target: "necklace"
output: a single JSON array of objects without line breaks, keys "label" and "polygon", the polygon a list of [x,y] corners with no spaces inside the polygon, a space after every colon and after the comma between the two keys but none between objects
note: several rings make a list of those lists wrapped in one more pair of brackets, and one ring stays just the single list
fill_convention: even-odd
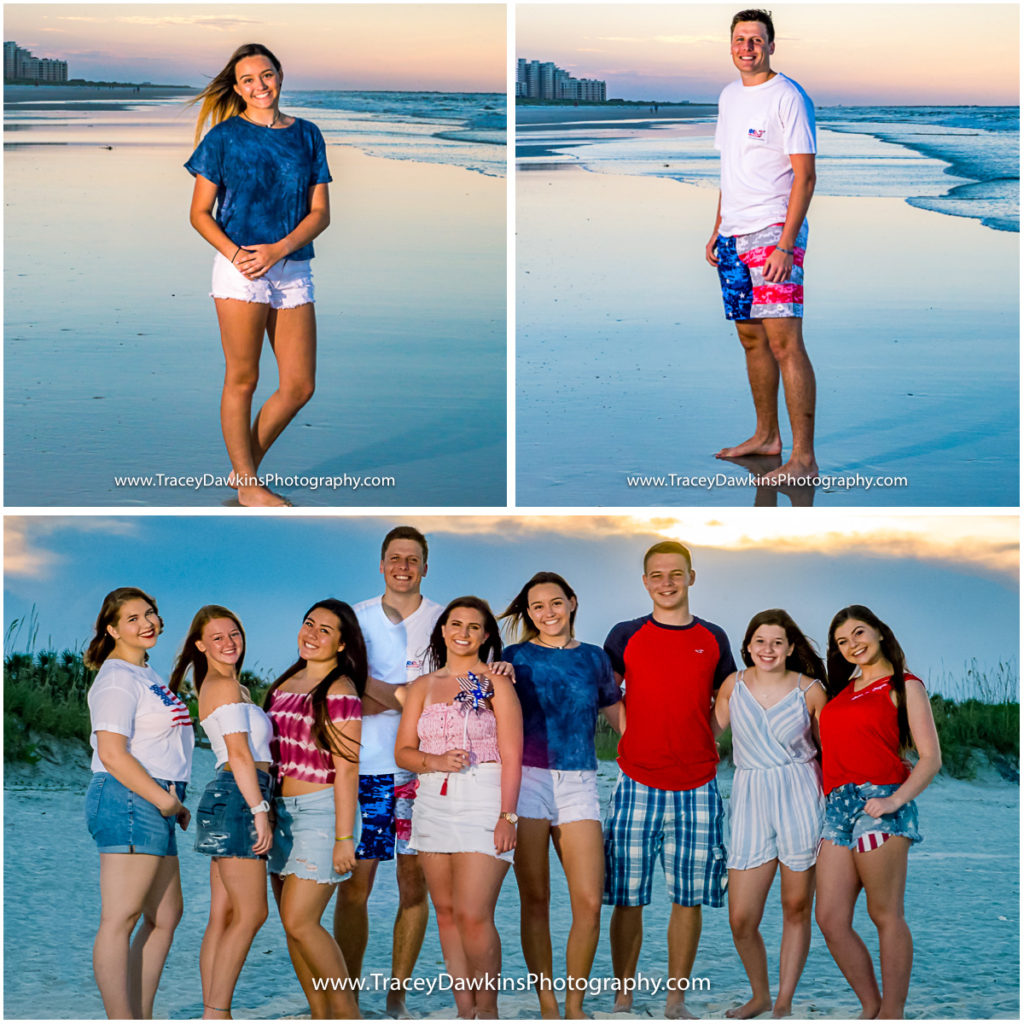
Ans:
[{"label": "necklace", "polygon": [[241,115],[255,125],[270,129],[274,127],[282,117],[279,112],[275,110],[274,118],[271,123],[265,125],[255,120],[248,115],[246,111],[243,110]]},{"label": "necklace", "polygon": [[552,644],[548,643],[542,639],[539,634],[534,638],[539,644],[552,649],[565,650],[572,641],[572,636],[568,637],[564,644],[560,645]]}]

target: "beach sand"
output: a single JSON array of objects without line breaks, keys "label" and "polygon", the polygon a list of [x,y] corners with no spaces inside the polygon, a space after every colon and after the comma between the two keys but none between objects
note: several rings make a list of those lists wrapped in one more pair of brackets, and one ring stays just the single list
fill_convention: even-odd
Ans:
[{"label": "beach sand", "polygon": [[[176,104],[80,113],[7,132],[5,162],[5,496],[7,505],[220,505],[235,497],[226,487],[115,486],[115,475],[175,478],[229,472],[218,421],[223,360],[209,283],[213,251],[187,224],[192,180],[182,166],[191,151],[193,115]],[[505,181],[453,166],[369,157],[351,146],[328,145],[332,175],[332,225],[315,243],[318,332],[317,393],[273,448],[262,470],[307,481],[274,486],[304,506],[492,505],[505,503]],[[312,486],[312,480],[393,476],[394,486]],[[271,393],[277,370],[268,348],[264,353],[257,402]]]},{"label": "beach sand", "polygon": [[[924,842],[911,852],[906,900],[907,916],[916,946],[907,1012],[914,1019],[1019,1019],[1019,788],[987,770],[971,783],[941,777],[918,799]],[[98,857],[81,815],[89,773],[86,753],[68,758],[66,745],[48,751],[57,763],[5,767],[4,820],[4,1016],[8,1019],[42,1018],[77,1019],[102,1017],[102,1007],[91,975],[91,945],[98,918]],[[157,997],[155,1016],[179,1019],[201,1015],[197,957],[208,906],[208,861],[191,850],[192,834],[178,833],[185,906]],[[309,1016],[291,969],[279,920],[274,909],[255,941],[235,993],[234,1016],[263,1019]],[[707,979],[708,987],[692,990],[686,1002],[700,1017],[719,1018],[749,994],[728,926],[727,911],[705,908],[703,933],[692,979]],[[808,963],[795,997],[794,1019],[848,1019],[858,1008],[815,926]],[[371,935],[363,975],[369,980],[360,1005],[366,1017],[383,1017],[396,896],[392,870],[382,863],[370,905]],[[663,880],[656,876],[652,904],[646,911],[640,974],[650,982],[664,979],[668,906]],[[521,985],[527,973],[519,945],[519,906],[513,874],[507,874],[495,915],[503,943],[503,976]],[[552,912],[556,975],[564,972],[564,941],[570,919],[564,877],[552,854]],[[771,976],[776,977],[781,920],[776,881],[762,925]],[[414,977],[434,981],[443,968],[433,915]],[[450,993],[410,994],[409,1007],[418,1015],[447,1019],[454,1013]],[[533,1018],[537,1003],[531,992],[510,991],[499,998],[502,1017]],[[199,750],[187,803],[192,809],[213,769],[212,754]],[[596,982],[611,975],[606,910],[592,979]],[[637,992],[633,1017],[661,1017],[664,996]],[[860,900],[854,922],[877,961],[877,937]],[[609,1015],[611,991],[588,996],[585,1007],[598,1018]],[[615,766],[602,762],[598,779],[604,799],[614,786]],[[721,767],[718,781],[725,797],[731,789],[731,770]]]},{"label": "beach sand", "polygon": [[[717,275],[703,258],[715,213],[715,191],[659,177],[588,172],[578,165],[546,166],[517,172],[517,503],[522,506],[653,506],[786,504],[853,505],[1016,505],[1018,498],[1018,235],[912,208],[900,199],[817,196],[812,204],[805,281],[805,338],[818,381],[817,444],[821,472],[850,478],[907,477],[906,486],[845,487],[785,494],[749,486],[747,469],[714,459],[713,452],[750,436],[754,417],[739,341],[723,315]],[[662,484],[630,487],[626,474],[666,478]],[[791,437],[782,410],[784,444]]]}]

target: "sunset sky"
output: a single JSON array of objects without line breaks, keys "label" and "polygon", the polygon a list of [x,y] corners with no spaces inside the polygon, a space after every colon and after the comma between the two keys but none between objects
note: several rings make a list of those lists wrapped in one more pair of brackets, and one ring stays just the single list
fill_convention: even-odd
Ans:
[{"label": "sunset sky", "polygon": [[[1019,93],[1019,17],[1017,4],[815,4],[770,4],[777,35],[773,67],[798,80],[818,104],[972,104],[1017,105]],[[607,80],[609,98],[713,101],[735,72],[728,49],[729,22],[741,5],[675,4],[572,4],[520,3],[517,7],[516,56],[554,62],[576,76]]]},{"label": "sunset sky", "polygon": [[[776,517],[758,509],[716,515],[696,512],[672,516],[297,517],[155,516],[5,517],[5,628],[35,612],[39,622],[34,648],[83,646],[105,593],[122,584],[142,587],[157,599],[168,630],[154,651],[153,666],[166,674],[194,611],[204,603],[223,603],[241,615],[249,636],[248,665],[270,675],[292,661],[300,618],[310,604],[329,595],[354,603],[381,592],[378,545],[386,531],[401,521],[420,526],[432,546],[423,592],[442,603],[467,592],[480,594],[500,611],[535,570],[561,571],[579,594],[578,636],[601,644],[613,623],[650,612],[650,601],[640,581],[642,553],[652,542],[669,537],[692,545],[697,579],[690,593],[693,612],[725,627],[736,655],[748,619],[764,607],[784,606],[823,649],[830,616],[847,603],[867,604],[894,627],[914,670],[936,686],[945,671],[958,676],[973,657],[984,670],[1018,657],[1018,546],[1016,517],[845,514],[821,509],[793,510]],[[9,644],[20,651],[29,645],[29,627],[25,624]]]},{"label": "sunset sky", "polygon": [[201,85],[218,72],[234,49],[252,40],[269,46],[283,63],[287,87],[303,88],[465,91],[506,91],[505,8],[496,4],[279,4],[183,5],[6,4],[4,8],[4,40],[13,40],[38,56],[68,60],[70,77],[174,84]]}]

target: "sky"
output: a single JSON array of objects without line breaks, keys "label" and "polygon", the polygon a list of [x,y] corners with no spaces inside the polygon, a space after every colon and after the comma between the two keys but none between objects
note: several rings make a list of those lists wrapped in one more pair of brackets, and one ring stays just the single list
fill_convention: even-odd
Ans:
[{"label": "sky", "polygon": [[824,652],[828,623],[837,609],[852,603],[866,604],[891,625],[907,653],[910,667],[934,688],[954,696],[971,658],[992,678],[1000,661],[1016,666],[1018,647],[1018,520],[1013,516],[854,514],[822,509],[790,510],[782,517],[751,509],[715,515],[698,511],[677,516],[410,516],[402,519],[365,516],[53,516],[5,518],[5,650],[81,647],[87,643],[104,594],[118,586],[139,586],[156,599],[167,629],[153,653],[153,666],[165,676],[195,611],[204,603],[224,603],[241,617],[250,641],[245,665],[269,677],[292,662],[301,617],[312,603],[330,595],[354,603],[382,592],[378,549],[385,532],[402,521],[418,526],[429,537],[430,553],[423,593],[442,603],[467,593],[478,593],[500,612],[533,573],[544,568],[562,573],[580,596],[577,636],[600,645],[614,623],[650,612],[649,598],[641,584],[642,554],[651,543],[671,537],[692,546],[697,580],[690,594],[693,613],[725,627],[735,656],[749,617],[767,607],[785,607]]},{"label": "sky", "polygon": [[69,77],[202,86],[220,70],[236,47],[250,41],[263,42],[279,57],[284,69],[286,86],[294,89],[366,89],[506,92],[506,11],[501,4],[275,4],[180,4],[5,4],[4,9],[4,40],[14,40],[37,56],[68,60]]},{"label": "sky", "polygon": [[[771,66],[797,80],[818,104],[1016,105],[1019,101],[1019,14],[1017,4],[909,4],[819,3],[770,5],[776,30],[776,50]],[[606,80],[608,98],[714,101],[725,84],[736,75],[728,49],[729,21],[741,5],[679,4],[571,4],[521,3],[517,4],[516,57],[552,61],[575,76]]]}]

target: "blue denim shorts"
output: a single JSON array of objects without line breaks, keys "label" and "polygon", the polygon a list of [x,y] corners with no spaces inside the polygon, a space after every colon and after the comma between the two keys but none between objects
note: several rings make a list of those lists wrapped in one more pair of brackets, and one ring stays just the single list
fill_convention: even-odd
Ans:
[{"label": "blue denim shorts", "polygon": [[888,797],[900,788],[899,784],[876,785],[868,783],[858,785],[850,783],[837,787],[827,794],[822,839],[828,839],[836,845],[853,850],[857,848],[857,839],[868,832],[882,832],[892,836],[906,837],[913,843],[923,841],[918,829],[918,814],[915,801],[910,801],[895,812],[878,818],[868,816],[863,809],[868,799]]},{"label": "blue denim shorts", "polygon": [[[267,860],[267,855],[254,855],[252,848],[257,839],[254,816],[231,771],[227,769],[219,769],[215,777],[207,786],[199,802],[195,816],[197,828],[195,851],[209,856]],[[268,772],[256,770],[261,796],[273,803],[274,781]]]},{"label": "blue denim shorts", "polygon": [[[279,797],[275,800],[277,815],[273,845],[269,858],[268,871],[282,876],[292,874],[298,877],[326,884],[337,884],[349,877],[349,873],[339,875],[333,871],[333,856],[335,835],[335,811],[333,787],[292,797]],[[357,807],[354,842],[358,848],[361,829],[360,818]]]},{"label": "blue denim shorts", "polygon": [[[95,772],[87,790],[85,802],[86,823],[100,853],[123,853],[162,856],[177,856],[176,817],[163,817],[156,806],[138,795],[118,781],[113,775],[105,772]],[[174,783],[178,799],[184,801],[187,784],[179,781]],[[153,779],[165,789],[169,784],[167,780]]]}]

